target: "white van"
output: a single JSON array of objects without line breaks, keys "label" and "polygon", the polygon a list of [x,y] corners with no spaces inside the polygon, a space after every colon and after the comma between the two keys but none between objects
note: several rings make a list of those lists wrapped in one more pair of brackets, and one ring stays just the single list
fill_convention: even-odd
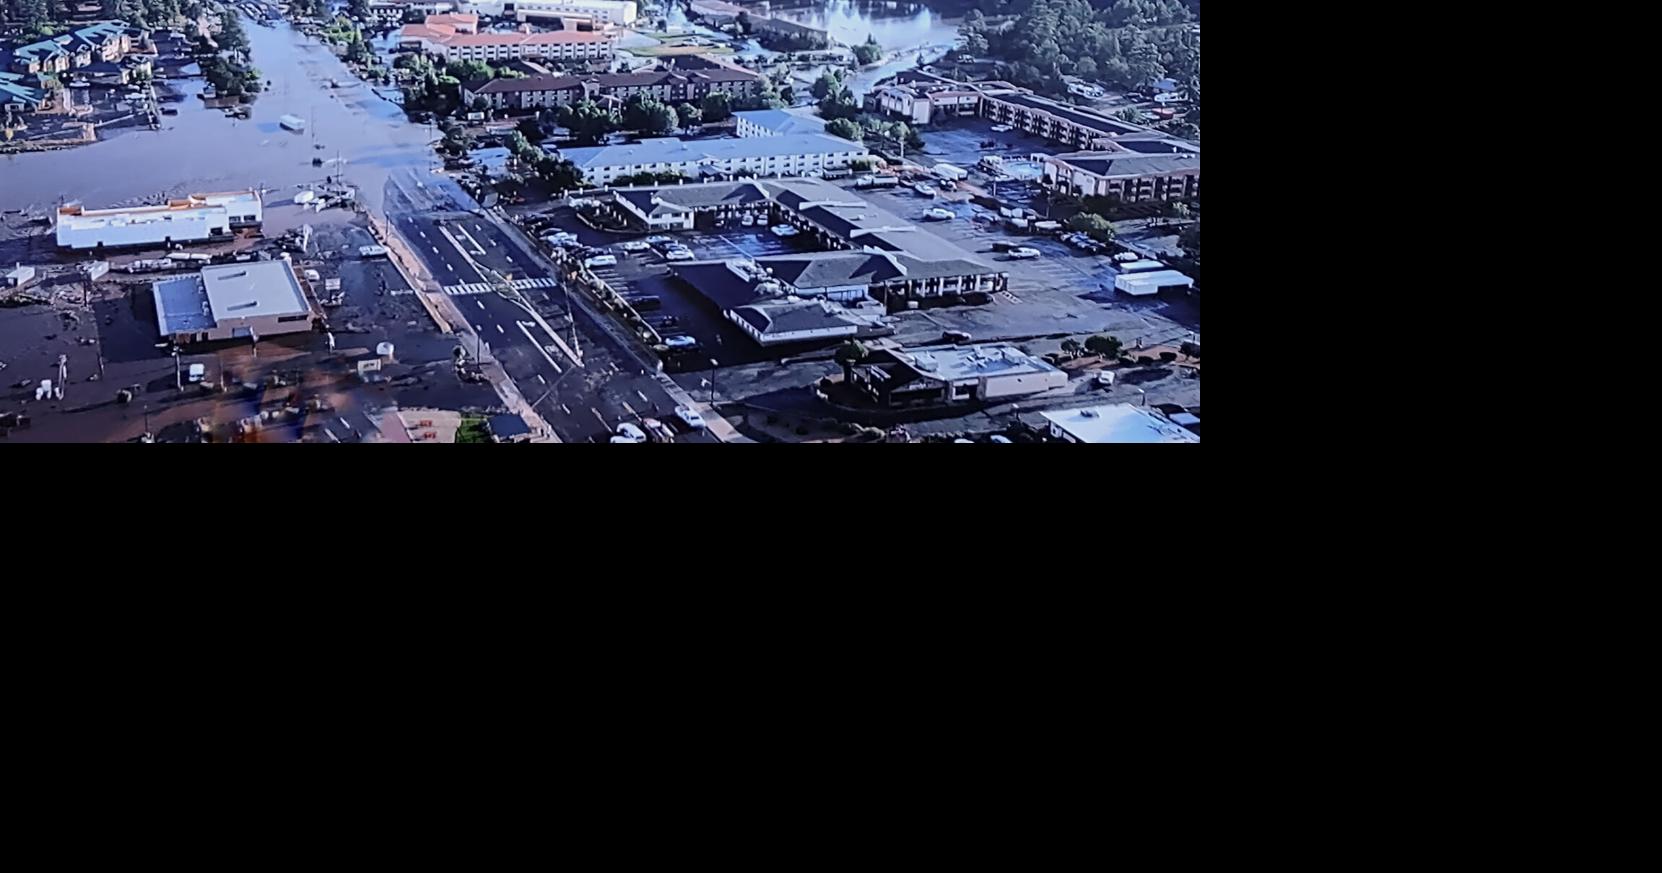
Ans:
[{"label": "white van", "polygon": [[605,254],[589,257],[583,262],[585,266],[590,267],[615,266],[618,262],[616,256],[609,254]]}]

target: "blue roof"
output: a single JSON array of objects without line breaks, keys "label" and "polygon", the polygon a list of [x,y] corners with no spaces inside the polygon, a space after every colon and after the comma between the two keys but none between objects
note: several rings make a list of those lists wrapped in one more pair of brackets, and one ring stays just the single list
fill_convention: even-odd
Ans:
[{"label": "blue roof", "polygon": [[719,160],[727,159],[823,153],[868,153],[863,146],[842,139],[821,134],[787,134],[782,136],[684,141],[676,138],[644,139],[640,143],[594,147],[562,149],[559,153],[580,169],[609,166],[625,166],[696,161],[707,158]]},{"label": "blue roof", "polygon": [[0,104],[18,102],[31,107],[40,105],[47,97],[44,89],[25,83],[30,77],[0,70]]}]

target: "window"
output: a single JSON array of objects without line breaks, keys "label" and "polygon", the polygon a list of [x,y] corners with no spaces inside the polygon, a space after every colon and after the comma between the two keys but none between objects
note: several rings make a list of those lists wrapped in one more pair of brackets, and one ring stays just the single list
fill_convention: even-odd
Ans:
[{"label": "window", "polygon": [[300,315],[282,316],[278,318],[278,323],[291,323],[311,320],[309,315],[304,314]]}]

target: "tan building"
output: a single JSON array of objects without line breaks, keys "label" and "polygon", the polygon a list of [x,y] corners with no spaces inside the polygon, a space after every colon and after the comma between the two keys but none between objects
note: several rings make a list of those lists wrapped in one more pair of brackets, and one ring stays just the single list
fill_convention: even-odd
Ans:
[{"label": "tan building", "polygon": [[464,60],[486,61],[531,60],[539,59],[565,61],[610,60],[614,57],[616,33],[565,30],[540,33],[517,32],[507,33],[476,33],[439,19],[477,18],[470,16],[439,15],[428,17],[423,24],[405,25],[400,32],[398,44],[400,49],[412,49],[439,56],[447,61]]},{"label": "tan building", "polygon": [[1200,196],[1200,156],[1197,152],[1182,151],[1165,154],[1142,154],[1130,151],[1105,151],[1081,152],[1043,157],[1041,185],[1052,190],[1081,197],[1094,196],[1115,198],[1124,202],[1197,200]]},{"label": "tan building", "polygon": [[160,335],[179,343],[245,339],[255,342],[266,337],[312,330],[316,315],[303,284],[287,260],[238,263],[204,268],[198,275],[164,279],[152,285]]}]

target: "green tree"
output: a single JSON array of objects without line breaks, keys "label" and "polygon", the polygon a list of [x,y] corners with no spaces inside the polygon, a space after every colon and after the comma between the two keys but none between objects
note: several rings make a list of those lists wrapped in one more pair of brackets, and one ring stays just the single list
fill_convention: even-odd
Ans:
[{"label": "green tree", "polygon": [[880,46],[872,35],[868,35],[867,42],[854,46],[852,50],[857,63],[863,66],[868,66],[877,62],[882,57],[882,51]]},{"label": "green tree", "polygon": [[529,143],[534,145],[543,142],[546,137],[537,118],[533,116],[520,119],[517,125],[517,131]]},{"label": "green tree", "polygon": [[484,113],[489,111],[490,107],[490,103],[488,99],[482,96],[476,96],[469,107],[472,112]]},{"label": "green tree", "polygon": [[840,345],[835,353],[835,360],[843,367],[844,381],[845,386],[852,381],[852,366],[865,360],[871,355],[869,349],[864,344],[854,340],[850,340]]},{"label": "green tree", "polygon": [[863,132],[861,126],[850,119],[844,118],[836,118],[827,123],[825,129],[826,133],[856,142],[863,141]]},{"label": "green tree", "polygon": [[812,84],[811,93],[816,100],[824,100],[832,96],[846,91],[841,79],[834,71],[826,71]]},{"label": "green tree", "polygon": [[360,22],[366,22],[370,20],[371,16],[368,0],[349,0],[348,7],[348,14]]},{"label": "green tree", "polygon": [[655,135],[664,135],[676,128],[678,121],[678,114],[674,109],[664,103],[658,102],[648,113],[646,123],[643,128],[644,132]]},{"label": "green tree", "polygon": [[444,73],[460,82],[473,82],[493,78],[493,68],[488,64],[482,61],[459,60],[450,62],[445,67]]},{"label": "green tree", "polygon": [[704,114],[699,107],[689,103],[682,103],[676,106],[676,112],[679,123],[682,127],[691,127],[700,123]]},{"label": "green tree", "polygon": [[603,141],[606,135],[622,126],[621,120],[616,112],[602,107],[589,99],[570,106],[561,107],[558,117],[562,126],[572,131],[573,137],[579,145],[595,145]]},{"label": "green tree", "polygon": [[712,92],[703,98],[701,106],[705,120],[711,122],[720,122],[730,117],[732,112],[730,100],[727,94],[720,92]]},{"label": "green tree", "polygon": [[1075,358],[1079,356],[1083,347],[1077,340],[1070,338],[1065,340],[1061,344],[1061,351],[1066,354],[1071,358]]},{"label": "green tree", "polygon": [[1111,223],[1105,218],[1098,214],[1086,212],[1077,214],[1069,218],[1064,224],[1068,229],[1085,233],[1095,239],[1105,242],[1114,239],[1114,231]]},{"label": "green tree", "polygon": [[741,10],[736,17],[735,23],[740,33],[747,35],[751,34],[753,30],[752,20],[747,10]]},{"label": "green tree", "polygon": [[580,186],[580,174],[571,162],[545,154],[537,163],[537,174],[549,187],[556,191],[574,190]]},{"label": "green tree", "polygon": [[1086,340],[1084,344],[1086,349],[1107,359],[1113,359],[1117,357],[1122,347],[1121,341],[1111,336],[1105,335],[1093,335]]}]

